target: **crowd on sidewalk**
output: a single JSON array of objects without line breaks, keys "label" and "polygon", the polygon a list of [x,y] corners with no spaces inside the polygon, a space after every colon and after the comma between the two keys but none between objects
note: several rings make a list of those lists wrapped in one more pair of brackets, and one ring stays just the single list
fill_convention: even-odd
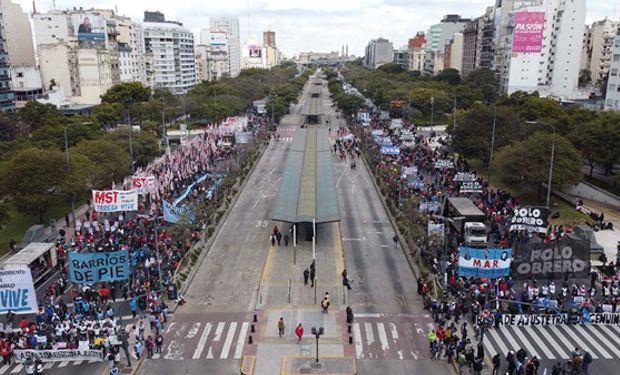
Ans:
[{"label": "crowd on sidewalk", "polygon": [[[212,199],[211,192],[218,178],[213,172],[218,161],[235,158],[237,149],[226,143],[217,128],[212,128],[136,172],[137,176],[155,176],[155,190],[141,196],[138,212],[101,214],[89,207],[82,220],[76,220],[72,237],[68,237],[64,229],[60,229],[57,245],[59,275],[41,295],[39,301],[39,312],[31,319],[24,318],[18,321],[14,313],[9,313],[0,333],[0,354],[8,364],[15,349],[101,349],[113,354],[107,359],[114,359],[114,345],[118,345],[121,307],[128,304],[133,317],[140,316],[140,321],[131,336],[135,338],[134,352],[139,356],[143,347],[150,358],[154,349],[161,350],[163,339],[159,333],[167,319],[168,307],[162,298],[164,291],[173,281],[173,277],[180,263],[195,242],[201,239],[202,223],[195,223],[192,227],[191,237],[182,242],[172,238],[163,220],[156,220],[163,216],[162,200],[177,204],[189,204],[195,200]],[[128,280],[93,284],[76,284],[71,286],[71,302],[67,303],[63,297],[68,288],[65,264],[71,252],[93,253],[119,251],[128,250],[130,275]],[[246,130],[255,133],[265,130],[268,121],[263,117],[250,113]],[[152,329],[152,335],[144,337],[144,318]]]}]

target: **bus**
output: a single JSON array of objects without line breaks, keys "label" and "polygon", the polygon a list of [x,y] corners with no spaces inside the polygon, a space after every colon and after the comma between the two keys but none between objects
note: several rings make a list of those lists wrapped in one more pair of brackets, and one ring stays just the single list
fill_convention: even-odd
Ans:
[{"label": "bus", "polygon": [[54,243],[30,243],[23,249],[4,262],[3,269],[19,269],[30,268],[32,274],[32,278],[35,285],[46,280],[56,272],[56,267],[58,263],[57,249]]}]

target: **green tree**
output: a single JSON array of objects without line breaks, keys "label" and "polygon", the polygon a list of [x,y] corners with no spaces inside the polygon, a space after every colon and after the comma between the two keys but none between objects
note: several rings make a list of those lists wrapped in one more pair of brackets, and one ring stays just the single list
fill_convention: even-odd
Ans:
[{"label": "green tree", "polygon": [[455,69],[450,68],[446,69],[445,69],[435,76],[434,79],[438,81],[443,81],[448,83],[451,85],[458,85],[461,81],[461,79],[459,71]]},{"label": "green tree", "polygon": [[[467,111],[461,111],[457,113],[456,128],[452,130],[453,142],[453,146],[456,152],[470,159],[481,159],[486,166],[489,162],[493,128],[494,110],[492,106],[477,103]],[[501,148],[515,141],[522,140],[527,131],[526,127],[520,126],[518,119],[510,108],[498,106],[497,108],[495,136],[495,152]]]},{"label": "green tree", "polygon": [[12,159],[2,164],[0,168],[0,178],[3,182],[0,186],[0,191],[2,195],[10,197],[13,201],[17,209],[28,214],[36,215],[42,224],[43,216],[67,191],[71,191],[74,187],[76,180],[68,177],[64,154],[58,150],[43,149],[31,147],[17,152]]},{"label": "green tree", "polygon": [[267,115],[271,118],[273,114],[274,115],[276,123],[280,121],[280,120],[288,111],[288,103],[285,97],[276,96],[278,97],[271,97],[267,103],[266,106]]},{"label": "green tree", "polygon": [[65,146],[64,141],[64,133],[65,125],[67,125],[73,121],[77,121],[67,128],[67,136],[68,144],[70,147],[83,140],[92,140],[97,138],[102,134],[99,126],[96,122],[76,122],[82,118],[72,118],[70,119],[65,119],[67,123],[49,124],[44,126],[33,132],[31,139],[34,142],[43,145],[53,145],[60,150],[64,150]]},{"label": "green tree", "polygon": [[[506,146],[498,151],[492,164],[495,171],[500,174],[502,180],[507,184],[537,186],[540,194],[542,184],[548,181],[550,162],[550,155],[553,136],[547,133],[537,132],[526,139]],[[576,184],[582,179],[582,157],[580,152],[564,137],[557,135],[555,141],[555,150],[552,185],[556,188],[562,188]]]},{"label": "green tree", "polygon": [[[161,152],[159,146],[159,139],[162,137],[157,137],[146,131],[131,131],[135,167],[145,167],[150,162],[161,155]],[[130,155],[129,140],[129,128],[119,128],[115,130],[108,132],[100,139],[102,140],[112,142]],[[161,125],[157,124],[159,130],[161,130]]]},{"label": "green tree", "polygon": [[44,104],[34,101],[26,102],[26,105],[17,111],[17,119],[27,126],[30,132],[34,131],[47,124],[54,123],[58,123],[63,121],[64,117],[53,104]]},{"label": "green tree", "polygon": [[120,103],[103,103],[95,107],[94,114],[98,121],[102,126],[110,127],[115,125],[124,118],[124,114],[123,105]]},{"label": "green tree", "polygon": [[113,85],[101,98],[102,103],[117,103],[121,104],[123,108],[127,109],[134,104],[148,101],[151,96],[150,88],[144,86],[139,82],[124,82]]},{"label": "green tree", "polygon": [[113,181],[119,181],[130,173],[130,160],[129,151],[110,141],[104,140],[85,140],[70,149],[72,159],[80,155],[82,155],[89,159],[96,167],[91,169],[87,177],[88,184],[94,188],[102,188],[109,187]]},{"label": "green tree", "polygon": [[471,72],[466,78],[465,83],[471,90],[479,90],[482,94],[482,100],[488,103],[495,102],[499,88],[499,84],[495,72],[485,68],[480,68]]}]

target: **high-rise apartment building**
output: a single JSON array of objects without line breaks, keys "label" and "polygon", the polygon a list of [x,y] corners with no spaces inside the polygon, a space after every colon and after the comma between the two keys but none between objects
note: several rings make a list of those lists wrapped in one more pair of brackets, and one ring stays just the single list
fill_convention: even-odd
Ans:
[{"label": "high-rise apartment building", "polygon": [[461,74],[462,78],[466,78],[469,74],[477,68],[477,65],[479,49],[478,45],[479,41],[480,26],[482,17],[479,17],[466,24],[466,25],[463,31],[463,56]]},{"label": "high-rise apartment building", "polygon": [[264,31],[263,34],[263,45],[271,47],[276,48],[276,35],[275,31]]},{"label": "high-rise apartment building", "polygon": [[613,39],[611,49],[611,54],[609,72],[609,77],[606,90],[604,108],[608,110],[620,111],[620,31]]},{"label": "high-rise apartment building", "polygon": [[[544,0],[532,5],[524,5],[525,2],[513,3],[514,9],[506,14],[512,19],[505,24],[512,32],[504,37],[510,39],[503,42],[504,46],[511,45],[507,53],[500,58],[504,61],[499,82],[503,82],[506,91],[509,95],[519,90],[529,92],[537,91],[543,96],[552,96],[561,99],[576,99],[584,95],[578,88],[578,80],[582,50],[585,19],[585,0]],[[509,2],[503,2],[504,6]]]},{"label": "high-rise apartment building", "polygon": [[582,64],[581,69],[586,69],[590,71],[593,85],[599,86],[605,78],[609,70],[611,59],[611,52],[616,34],[620,24],[607,18],[594,23],[588,28],[584,34],[584,45],[582,53]]},{"label": "high-rise apartment building", "polygon": [[239,75],[241,68],[241,55],[240,42],[239,21],[237,17],[229,17],[224,16],[220,17],[210,17],[210,32],[224,32],[226,35],[226,43],[228,47],[229,67],[229,77],[235,77]]},{"label": "high-rise apartment building", "polygon": [[425,46],[426,42],[425,33],[422,31],[417,32],[415,37],[408,40],[408,57],[409,61],[408,66],[408,70],[413,71],[422,71],[424,67],[425,53]]},{"label": "high-rise apartment building", "polygon": [[365,50],[364,65],[369,68],[375,69],[383,64],[392,63],[394,58],[394,50],[392,42],[386,39],[382,38],[370,40]]},{"label": "high-rise apartment building", "polygon": [[[171,21],[166,21],[162,14],[160,18],[155,18],[158,22],[144,22],[143,27],[146,54],[153,57],[147,63],[147,71],[152,72],[149,83],[152,87],[167,89],[173,93],[178,94],[184,94],[196,84],[196,63],[194,49],[194,37],[192,32],[182,27],[182,23]],[[145,20],[150,18],[151,12],[145,12]]]},{"label": "high-rise apartment building", "polygon": [[459,15],[446,15],[439,24],[431,25],[431,26],[426,35],[426,53],[425,58],[424,73],[428,75],[434,75],[440,72],[444,67],[439,65],[445,65],[443,64],[435,64],[436,61],[440,60],[445,61],[444,56],[446,42],[453,38],[454,33],[461,33],[470,19],[461,18]]},{"label": "high-rise apartment building", "polygon": [[[121,81],[135,81],[140,82],[144,85],[148,85],[146,66],[147,61],[151,56],[146,54],[144,43],[144,38],[142,24],[138,22],[134,22],[131,18],[117,15],[115,15],[117,36],[116,39],[118,43],[119,55],[119,69],[122,70],[121,75]],[[124,54],[122,63],[120,57],[121,53]],[[126,65],[122,65],[123,61]]]},{"label": "high-rise apartment building", "polygon": [[44,87],[55,86],[61,88],[69,101],[80,104],[100,104],[100,98],[112,85],[120,80],[118,56],[118,44],[116,38],[117,34],[114,22],[108,22],[113,12],[109,10],[98,10],[92,9],[87,11],[75,9],[76,10],[51,10],[47,13],[42,14],[38,13],[33,15],[34,30],[37,42],[42,81]]},{"label": "high-rise apartment building", "polygon": [[4,15],[0,7],[0,112],[12,112],[15,110],[14,95],[12,91],[11,75],[5,35],[4,20]]},{"label": "high-rise apartment building", "polygon": [[448,69],[448,68],[457,70],[460,73],[462,69],[463,60],[464,44],[464,38],[463,33],[454,33],[452,38],[446,42],[446,46],[444,48],[444,69]]}]

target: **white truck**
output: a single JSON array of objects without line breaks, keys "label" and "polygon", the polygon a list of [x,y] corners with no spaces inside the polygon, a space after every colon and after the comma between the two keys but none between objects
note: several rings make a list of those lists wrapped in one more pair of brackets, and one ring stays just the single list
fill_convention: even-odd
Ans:
[{"label": "white truck", "polygon": [[488,237],[487,228],[485,224],[485,216],[483,212],[475,206],[469,198],[459,197],[447,198],[444,204],[443,214],[450,226],[451,231],[459,237],[459,242],[463,243],[467,246],[478,248],[486,248],[488,244]]}]

